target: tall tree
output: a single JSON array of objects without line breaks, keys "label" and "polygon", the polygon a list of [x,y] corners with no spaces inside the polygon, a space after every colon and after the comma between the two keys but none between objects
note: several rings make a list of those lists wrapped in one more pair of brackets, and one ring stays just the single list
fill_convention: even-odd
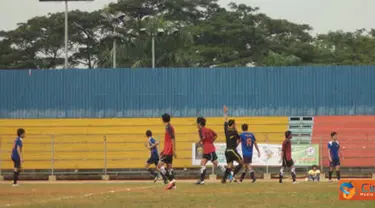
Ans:
[{"label": "tall tree", "polygon": [[83,66],[90,69],[95,67],[100,63],[100,58],[105,58],[100,56],[101,50],[103,50],[102,43],[103,40],[106,36],[106,31],[111,29],[104,26],[101,20],[100,11],[89,12],[73,11],[69,13],[70,27],[70,34],[69,39],[72,46],[72,54],[70,57],[70,61],[73,65],[78,66]]},{"label": "tall tree", "polygon": [[[375,30],[367,31],[362,29],[354,32],[336,31],[314,37],[310,36],[311,26],[304,24],[296,24],[285,20],[273,19],[262,13],[256,8],[243,4],[230,3],[226,8],[221,7],[216,0],[123,0],[119,3],[111,4],[105,8],[93,12],[71,11],[69,15],[69,59],[70,67],[95,68],[112,66],[113,43],[116,39],[118,49],[117,58],[117,67],[151,67],[151,55],[152,35],[155,40],[155,55],[157,67],[170,67],[261,66],[329,65],[375,65]],[[39,17],[35,17],[24,23],[19,24],[15,30],[0,32],[0,68],[17,69],[33,68],[52,69],[62,67],[64,60],[64,16],[62,12]],[[127,21],[117,26],[115,34],[114,25],[107,21],[99,14],[103,12],[112,13],[122,12],[131,18]],[[161,29],[165,29],[163,35],[158,35]],[[146,30],[147,34],[142,33]]]},{"label": "tall tree", "polygon": [[316,51],[318,52],[315,62],[320,64],[331,65],[371,65],[375,64],[375,43],[374,30],[368,31],[361,29],[354,32],[345,32],[341,31],[331,32],[327,34],[317,35],[315,42]]},{"label": "tall tree", "polygon": [[129,40],[121,46],[120,58],[124,60],[120,62],[130,64],[131,67],[150,67],[152,63],[152,36],[155,40],[155,62],[158,67],[181,67],[190,65],[190,61],[184,53],[188,48],[192,42],[192,40],[187,28],[183,28],[180,24],[167,20],[163,16],[155,17],[142,20],[139,30],[138,35]]},{"label": "tall tree", "polygon": [[17,55],[19,59],[18,63],[19,67],[26,68],[55,68],[63,63],[62,55],[63,41],[62,34],[64,34],[64,25],[63,23],[64,19],[62,13],[58,13],[47,16],[33,18],[24,23],[19,24],[17,28],[4,34],[4,42],[10,41],[13,53]]}]

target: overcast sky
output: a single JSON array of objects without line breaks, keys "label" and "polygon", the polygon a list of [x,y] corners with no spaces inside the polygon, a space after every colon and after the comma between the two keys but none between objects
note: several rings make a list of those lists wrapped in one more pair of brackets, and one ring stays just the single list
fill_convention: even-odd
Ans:
[{"label": "overcast sky", "polygon": [[[258,6],[262,12],[273,18],[277,18],[286,19],[293,22],[300,23],[307,23],[313,27],[315,33],[325,33],[331,30],[336,30],[353,31],[360,28],[367,28],[365,29],[375,28],[375,0],[236,0],[237,3],[244,3],[253,6]],[[33,17],[47,14],[53,12],[64,11],[64,3],[55,3],[51,2],[41,3],[37,0],[1,0],[0,13],[0,30],[5,30],[14,29],[19,22],[24,22]],[[90,11],[102,8],[111,2],[115,2],[117,0],[94,0],[94,2],[87,3],[85,2],[71,2],[69,7],[72,9],[86,10]],[[234,0],[219,0],[219,3],[224,6]]]}]

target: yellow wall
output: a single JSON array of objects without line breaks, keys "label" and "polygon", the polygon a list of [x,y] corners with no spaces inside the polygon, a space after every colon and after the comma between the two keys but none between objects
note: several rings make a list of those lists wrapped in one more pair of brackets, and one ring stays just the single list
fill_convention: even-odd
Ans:
[{"label": "yellow wall", "polygon": [[[9,158],[15,135],[16,129],[20,127],[25,128],[27,135],[24,141],[24,156],[25,162],[23,166],[26,169],[48,169],[52,167],[52,157],[54,157],[54,168],[59,169],[95,169],[104,168],[105,161],[104,140],[106,136],[107,146],[107,162],[108,168],[138,168],[143,167],[145,162],[149,155],[148,150],[143,146],[147,141],[144,135],[145,131],[149,129],[153,131],[155,138],[161,141],[161,148],[163,144],[164,128],[160,118],[126,118],[122,119],[28,119],[22,120],[0,119],[0,149],[1,169],[8,169],[13,168]],[[288,127],[288,117],[237,117],[236,120],[238,130],[243,122],[249,124],[249,130],[254,133],[259,143],[280,143],[283,139],[283,133]],[[192,143],[198,141],[197,129],[195,123],[195,118],[173,118],[172,121],[176,132],[177,158],[174,163],[174,167],[187,167],[191,166],[191,159],[192,155],[191,148]],[[225,138],[223,132],[223,118],[218,118],[207,118],[207,127],[211,128],[219,134],[218,142],[224,142]],[[52,153],[54,147],[54,156]]]}]

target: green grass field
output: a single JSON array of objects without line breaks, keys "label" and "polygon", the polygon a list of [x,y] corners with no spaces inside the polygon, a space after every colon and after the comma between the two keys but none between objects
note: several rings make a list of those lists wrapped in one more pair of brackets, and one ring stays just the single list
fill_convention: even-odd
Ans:
[{"label": "green grass field", "polygon": [[373,201],[338,201],[338,184],[325,182],[317,183],[302,182],[294,185],[288,180],[283,184],[278,184],[277,181],[259,181],[255,185],[248,182],[240,184],[224,184],[209,182],[205,185],[199,186],[194,185],[189,182],[179,182],[175,190],[166,191],[161,183],[155,184],[144,182],[78,183],[25,183],[18,187],[12,187],[8,184],[0,183],[0,207],[45,208],[71,208],[75,207],[84,208],[111,208],[156,207],[191,208],[195,207],[204,208],[210,207],[215,208],[244,207],[269,208],[330,208],[334,207],[347,208],[366,208],[375,206]]}]

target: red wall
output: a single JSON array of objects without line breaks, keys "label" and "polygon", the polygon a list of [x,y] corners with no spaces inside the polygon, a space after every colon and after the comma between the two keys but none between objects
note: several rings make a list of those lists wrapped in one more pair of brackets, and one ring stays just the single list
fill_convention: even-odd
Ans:
[{"label": "red wall", "polygon": [[375,166],[375,116],[316,116],[314,119],[312,142],[315,144],[322,144],[323,166],[328,166],[328,155],[327,144],[330,140],[330,133],[334,131],[338,132],[338,139],[340,144],[343,157],[341,160],[341,166],[354,167],[360,167]]}]

